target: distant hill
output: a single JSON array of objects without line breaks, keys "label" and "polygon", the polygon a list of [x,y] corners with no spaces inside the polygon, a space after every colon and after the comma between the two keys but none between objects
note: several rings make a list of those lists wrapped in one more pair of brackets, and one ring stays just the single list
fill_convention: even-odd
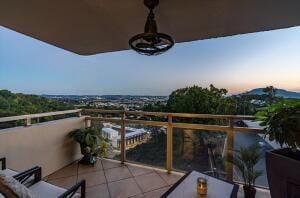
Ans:
[{"label": "distant hill", "polygon": [[45,94],[40,96],[50,99],[61,100],[75,100],[73,101],[82,100],[94,100],[98,99],[111,100],[120,100],[124,99],[131,100],[136,100],[144,98],[155,99],[162,99],[167,100],[168,97],[166,96],[159,96],[137,95],[47,95]]},{"label": "distant hill", "polygon": [[[277,89],[276,96],[278,97],[289,98],[300,99],[300,94],[299,92],[295,92],[289,91],[282,89]],[[263,88],[257,88],[255,89],[254,89],[248,92],[242,93],[244,95],[262,95],[266,93],[263,92]]]},{"label": "distant hill", "polygon": [[18,93],[13,93],[7,90],[0,90],[0,117],[4,117],[11,116],[27,114],[39,113],[64,110],[73,109],[74,109],[74,106],[70,104],[64,102],[47,99],[47,98],[35,95],[30,95]]}]

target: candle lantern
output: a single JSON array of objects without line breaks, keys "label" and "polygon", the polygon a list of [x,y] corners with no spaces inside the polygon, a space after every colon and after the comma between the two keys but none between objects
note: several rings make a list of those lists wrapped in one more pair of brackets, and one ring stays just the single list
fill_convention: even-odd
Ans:
[{"label": "candle lantern", "polygon": [[207,180],[205,178],[199,177],[197,180],[197,192],[200,198],[201,197],[206,197],[207,193]]}]

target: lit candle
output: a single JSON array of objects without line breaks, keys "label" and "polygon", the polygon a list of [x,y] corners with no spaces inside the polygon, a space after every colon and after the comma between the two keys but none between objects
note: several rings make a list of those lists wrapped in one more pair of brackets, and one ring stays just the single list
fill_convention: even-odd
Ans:
[{"label": "lit candle", "polygon": [[197,180],[197,191],[199,196],[201,197],[205,197],[207,194],[207,180],[205,178],[199,177]]}]

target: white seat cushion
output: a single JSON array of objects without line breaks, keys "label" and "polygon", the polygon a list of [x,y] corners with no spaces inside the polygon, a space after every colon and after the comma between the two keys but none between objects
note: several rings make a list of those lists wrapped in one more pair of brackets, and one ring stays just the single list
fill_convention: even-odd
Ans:
[{"label": "white seat cushion", "polygon": [[[36,198],[54,198],[58,197],[64,193],[65,191],[66,193],[66,189],[62,188],[59,187],[48,183],[43,181],[41,181],[37,183],[30,187],[29,188]],[[79,198],[81,197],[79,193],[77,193],[71,198]]]},{"label": "white seat cushion", "polygon": [[7,176],[11,177],[17,174],[18,174],[18,172],[10,169],[3,169],[5,170],[1,170],[0,172]]},{"label": "white seat cushion", "polygon": [[66,190],[62,188],[58,187],[43,181],[39,181],[39,182],[35,184],[28,188],[32,191],[32,193],[38,198],[55,198],[59,196],[65,192],[66,192]]}]

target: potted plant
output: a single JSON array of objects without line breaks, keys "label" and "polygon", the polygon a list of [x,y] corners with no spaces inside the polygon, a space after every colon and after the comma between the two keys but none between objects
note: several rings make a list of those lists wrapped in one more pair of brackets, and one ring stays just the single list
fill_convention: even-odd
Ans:
[{"label": "potted plant", "polygon": [[263,172],[260,170],[255,170],[254,166],[256,165],[261,158],[260,148],[258,144],[254,144],[248,147],[240,147],[235,153],[237,154],[234,156],[234,160],[233,162],[239,172],[241,173],[244,183],[243,187],[244,191],[244,197],[247,198],[255,198],[256,190],[254,186],[257,178],[262,175]]},{"label": "potted plant", "polygon": [[97,161],[97,157],[105,157],[107,153],[107,150],[108,146],[106,140],[102,137],[101,132],[101,130],[94,127],[95,128],[90,127],[92,128],[85,128],[77,129],[71,132],[70,131],[70,135],[74,140],[80,144],[81,152],[83,154],[83,158],[79,161],[79,163],[86,164],[95,164]]},{"label": "potted plant", "polygon": [[295,100],[285,100],[279,103],[270,106],[265,110],[257,113],[258,119],[262,121],[261,125],[266,127],[264,129],[266,135],[270,141],[276,141],[282,148],[270,151],[266,153],[266,163],[268,182],[272,198],[291,197],[300,197],[300,153],[299,149],[300,143],[300,102]]}]

